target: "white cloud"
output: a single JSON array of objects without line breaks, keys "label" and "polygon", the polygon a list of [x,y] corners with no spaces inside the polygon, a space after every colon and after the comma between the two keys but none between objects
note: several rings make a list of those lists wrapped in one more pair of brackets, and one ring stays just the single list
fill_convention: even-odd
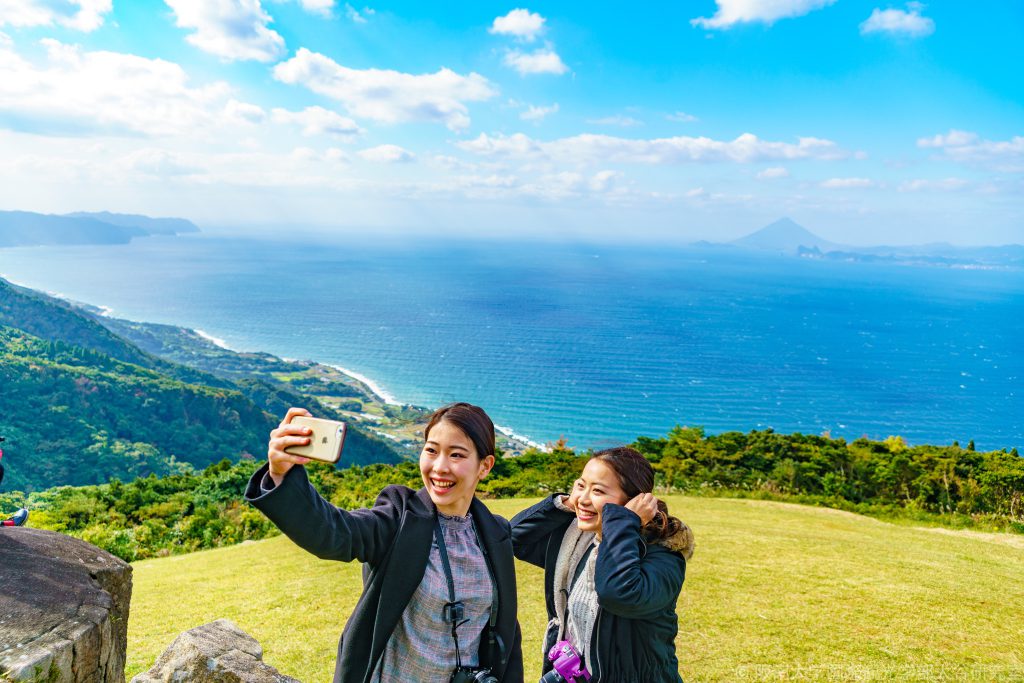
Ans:
[{"label": "white cloud", "polygon": [[239,60],[274,61],[285,52],[284,38],[267,26],[273,20],[263,9],[259,0],[165,0],[175,13],[177,26],[195,31],[187,37],[188,42],[204,51],[230,61]]},{"label": "white cloud", "polygon": [[345,67],[323,55],[301,48],[294,57],[275,66],[273,72],[275,78],[284,83],[302,85],[315,92],[340,102],[351,115],[386,123],[413,121],[434,121],[442,123],[452,130],[464,129],[470,122],[466,102],[487,100],[498,93],[488,80],[475,72],[464,77],[444,67],[433,74],[414,75],[391,70],[372,69],[358,70]]},{"label": "white cloud", "polygon": [[643,122],[631,117],[620,115],[616,115],[588,120],[585,122],[589,124],[627,127],[641,126]]},{"label": "white cloud", "polygon": [[126,171],[161,178],[191,174],[199,169],[184,161],[180,155],[163,149],[149,148],[143,148],[124,156],[116,162]]},{"label": "white cloud", "polygon": [[940,149],[947,158],[957,162],[984,166],[1007,172],[1024,172],[1024,136],[1015,136],[1006,141],[992,141],[983,139],[976,133],[952,129],[948,134],[919,139],[916,144],[922,148]]},{"label": "white cloud", "polygon": [[556,74],[563,74],[569,70],[557,53],[550,47],[538,49],[530,53],[525,53],[518,50],[509,50],[504,57],[504,63],[518,71],[522,75],[547,73]]},{"label": "white cloud", "polygon": [[232,99],[227,104],[224,109],[224,115],[227,122],[237,124],[255,124],[262,123],[266,118],[266,112],[260,107],[256,105],[245,103]]},{"label": "white cloud", "polygon": [[971,145],[979,140],[979,136],[975,133],[966,131],[962,131],[953,129],[946,135],[939,134],[930,138],[920,138],[917,143],[919,147],[926,148],[961,147]]},{"label": "white cloud", "polygon": [[79,31],[90,32],[100,27],[103,23],[105,14],[112,10],[112,0],[0,0],[0,27],[7,25],[18,27],[47,26],[59,25]]},{"label": "white cloud", "polygon": [[411,162],[415,159],[415,155],[411,152],[399,146],[391,144],[385,144],[371,148],[362,150],[358,153],[360,157],[366,160],[378,163],[404,163]]},{"label": "white cloud", "polygon": [[763,180],[769,180],[789,177],[789,173],[787,169],[783,167],[771,167],[763,170],[757,174],[756,178]]},{"label": "white cloud", "polygon": [[919,2],[911,2],[907,5],[908,11],[893,9],[882,10],[875,8],[869,18],[860,24],[860,31],[862,35],[873,33],[905,34],[914,37],[924,37],[934,32],[935,27],[933,19],[921,16],[924,5]]},{"label": "white cloud", "polygon": [[200,87],[190,87],[188,74],[178,65],[167,61],[105,51],[90,52],[49,39],[41,41],[47,51],[47,63],[37,66],[23,59],[10,48],[0,45],[0,127],[46,135],[73,136],[94,133],[114,135],[170,135],[200,130],[226,120],[228,87],[223,81]]},{"label": "white cloud", "polygon": [[695,116],[684,112],[678,111],[674,113],[667,115],[666,119],[671,121],[687,123],[700,120]]},{"label": "white cloud", "polygon": [[280,108],[272,109],[272,119],[275,123],[288,124],[294,124],[302,127],[302,135],[311,136],[326,134],[341,138],[350,140],[359,135],[363,132],[356,122],[333,111],[317,106],[311,106],[301,111],[295,112]]},{"label": "white cloud", "polygon": [[[711,192],[703,187],[696,187],[687,191],[682,194],[682,198],[690,201],[686,202],[692,206],[702,207],[721,206],[735,206],[748,204],[755,200],[754,195],[746,194],[731,194],[723,192]],[[670,199],[674,198],[671,194],[664,197]]]},{"label": "white cloud", "polygon": [[329,161],[337,163],[350,163],[351,159],[350,155],[342,149],[332,147],[327,149],[324,154],[324,158]]},{"label": "white cloud", "polygon": [[964,189],[969,185],[968,181],[960,178],[951,177],[943,179],[916,179],[904,182],[897,188],[901,192],[936,191],[941,192],[956,191]]},{"label": "white cloud", "polygon": [[510,189],[516,187],[519,183],[517,176],[507,175],[492,174],[488,176],[472,175],[467,175],[459,176],[455,178],[456,185],[463,188]]},{"label": "white cloud", "polygon": [[559,112],[559,105],[556,103],[549,106],[539,106],[529,105],[526,111],[520,113],[519,118],[523,120],[538,122],[542,120],[549,115]]},{"label": "white cloud", "polygon": [[330,17],[335,4],[334,0],[299,0],[300,4],[305,11],[326,17]]},{"label": "white cloud", "polygon": [[828,189],[858,189],[869,188],[875,186],[874,181],[864,178],[851,177],[849,178],[831,178],[820,183],[820,187]]},{"label": "white cloud", "polygon": [[521,40],[529,42],[535,40],[537,36],[543,29],[546,19],[539,14],[531,13],[528,9],[512,9],[508,14],[494,19],[492,26],[488,29],[490,33],[495,34],[511,35]]},{"label": "white cloud", "polygon": [[363,24],[367,23],[369,17],[375,14],[375,10],[365,7],[361,11],[356,9],[350,4],[346,2],[345,7],[345,15],[354,23]]},{"label": "white cloud", "polygon": [[798,17],[832,4],[836,0],[715,0],[719,8],[712,18],[697,18],[690,20],[692,25],[708,29],[727,29],[739,23],[763,22],[769,25],[780,19]]},{"label": "white cloud", "polygon": [[622,173],[617,171],[609,170],[604,170],[598,172],[591,177],[588,184],[592,191],[603,193],[609,191],[617,180],[622,177]]},{"label": "white cloud", "polygon": [[631,139],[602,135],[585,134],[546,142],[535,140],[521,133],[508,136],[482,134],[475,139],[457,143],[462,150],[482,155],[496,156],[545,158],[571,162],[586,163],[597,161],[645,164],[671,164],[697,162],[726,162],[749,163],[778,160],[815,159],[838,159],[847,157],[848,153],[842,150],[832,141],[815,138],[799,138],[797,144],[761,140],[751,133],[744,134],[731,141],[719,141],[703,137],[678,137],[654,139]]}]

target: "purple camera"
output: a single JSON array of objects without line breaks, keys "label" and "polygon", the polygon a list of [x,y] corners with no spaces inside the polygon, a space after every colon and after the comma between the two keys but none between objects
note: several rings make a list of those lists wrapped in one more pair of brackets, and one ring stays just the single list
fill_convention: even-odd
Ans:
[{"label": "purple camera", "polygon": [[580,656],[575,650],[569,641],[563,640],[555,644],[548,653],[548,659],[553,662],[553,670],[541,679],[542,683],[560,683],[564,681],[568,683],[582,683],[591,679],[590,674],[582,664]]}]

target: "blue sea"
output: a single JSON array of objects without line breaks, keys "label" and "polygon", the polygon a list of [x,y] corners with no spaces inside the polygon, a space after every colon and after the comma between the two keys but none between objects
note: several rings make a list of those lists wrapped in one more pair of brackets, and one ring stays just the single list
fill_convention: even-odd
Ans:
[{"label": "blue sea", "polygon": [[397,401],[431,407],[457,399],[484,405],[497,423],[539,443],[565,437],[575,447],[599,447],[665,433],[675,425],[701,425],[711,432],[767,428],[846,437],[903,435],[910,443],[975,442],[980,450],[1024,446],[1024,272],[825,262],[707,247],[635,247],[447,240],[298,242],[203,235],[138,239],[129,245],[0,249],[0,273],[17,283],[109,309],[116,317],[194,327],[234,348],[331,363],[365,375]]}]

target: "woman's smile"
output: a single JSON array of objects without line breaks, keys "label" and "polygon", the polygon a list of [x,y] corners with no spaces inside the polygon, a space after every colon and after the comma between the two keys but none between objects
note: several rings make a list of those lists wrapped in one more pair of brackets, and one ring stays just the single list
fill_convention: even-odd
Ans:
[{"label": "woman's smile", "polygon": [[440,512],[448,515],[465,516],[474,497],[478,482],[488,473],[494,462],[493,456],[487,453],[484,458],[479,455],[473,442],[459,427],[445,420],[440,420],[430,431],[420,456],[420,467],[422,479],[431,499]]},{"label": "woman's smile", "polygon": [[575,484],[570,499],[576,513],[578,527],[584,531],[592,531],[600,535],[601,529],[601,509],[608,503],[625,504],[627,498],[622,489],[615,471],[599,459],[591,459],[584,468],[580,477]]},{"label": "woman's smile", "polygon": [[430,481],[432,486],[438,493],[442,495],[449,492],[455,486],[455,482],[452,480],[448,480],[431,477]]}]

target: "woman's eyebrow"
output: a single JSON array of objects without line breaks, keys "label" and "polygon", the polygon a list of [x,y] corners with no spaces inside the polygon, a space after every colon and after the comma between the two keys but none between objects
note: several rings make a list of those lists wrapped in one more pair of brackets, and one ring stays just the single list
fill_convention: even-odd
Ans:
[{"label": "woman's eyebrow", "polygon": [[[459,444],[451,444],[448,449],[458,449],[463,450],[468,452],[469,450],[468,448]],[[424,442],[428,445],[440,446],[440,443],[429,439]]]}]

